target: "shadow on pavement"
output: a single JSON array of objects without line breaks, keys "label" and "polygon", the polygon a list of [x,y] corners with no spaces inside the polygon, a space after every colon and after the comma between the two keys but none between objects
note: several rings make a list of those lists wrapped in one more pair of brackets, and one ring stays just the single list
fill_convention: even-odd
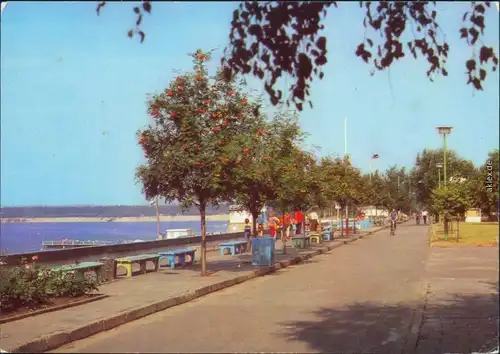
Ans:
[{"label": "shadow on pavement", "polygon": [[[491,283],[492,295],[474,295],[464,296],[458,295],[434,309],[425,309],[423,319],[417,337],[408,340],[407,334],[417,318],[413,315],[416,304],[387,305],[380,303],[358,303],[342,308],[323,308],[312,314],[317,320],[282,323],[284,336],[289,340],[306,342],[313,351],[323,352],[362,353],[372,352],[387,353],[458,353],[489,352],[498,346],[498,283]],[[401,334],[401,328],[407,329]]]},{"label": "shadow on pavement", "polygon": [[[236,256],[235,259],[231,260],[231,266],[228,266],[228,260],[220,260],[212,261],[208,262],[207,266],[209,274],[216,274],[221,271],[228,272],[232,272],[236,273],[250,271],[260,268],[256,266],[252,266],[251,261],[251,256]],[[191,266],[173,269],[165,267],[160,268],[159,272],[166,275],[180,275],[188,273],[193,273],[193,275],[199,276],[201,272],[201,265],[197,263]],[[318,262],[312,259],[308,259],[300,263],[301,264],[317,263]]]},{"label": "shadow on pavement", "polygon": [[[211,273],[215,273],[223,271],[228,272],[244,272],[258,269],[258,266],[252,266],[252,255],[249,253],[246,253],[233,256],[229,255],[221,256],[210,256],[207,260],[207,270]],[[296,249],[292,247],[287,247],[286,255],[281,253],[281,247],[276,250],[275,258],[275,262],[278,262],[290,259],[294,257],[301,256],[311,253],[328,245],[333,245],[333,243],[325,243],[320,245],[311,245],[311,247],[307,249]],[[166,266],[164,261],[162,262],[158,272],[170,275],[178,275],[192,272],[201,273],[201,264],[198,260],[195,264],[186,266],[179,267],[172,269]],[[300,263],[300,264],[317,263],[310,258]],[[148,264],[148,270],[152,270],[152,264]]]}]

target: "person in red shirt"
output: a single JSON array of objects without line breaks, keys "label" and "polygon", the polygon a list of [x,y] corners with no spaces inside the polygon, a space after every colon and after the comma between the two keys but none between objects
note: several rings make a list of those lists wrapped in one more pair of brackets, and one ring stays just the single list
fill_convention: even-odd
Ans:
[{"label": "person in red shirt", "polygon": [[294,218],[296,222],[296,232],[297,234],[301,234],[302,230],[302,224],[304,221],[304,214],[301,212],[295,212],[294,214]]}]

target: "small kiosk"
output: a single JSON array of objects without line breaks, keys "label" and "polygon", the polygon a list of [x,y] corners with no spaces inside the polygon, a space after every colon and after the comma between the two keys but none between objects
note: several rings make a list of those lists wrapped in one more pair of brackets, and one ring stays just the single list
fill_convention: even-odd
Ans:
[{"label": "small kiosk", "polygon": [[465,222],[481,222],[481,209],[479,208],[472,208],[468,210],[467,210],[465,214]]}]

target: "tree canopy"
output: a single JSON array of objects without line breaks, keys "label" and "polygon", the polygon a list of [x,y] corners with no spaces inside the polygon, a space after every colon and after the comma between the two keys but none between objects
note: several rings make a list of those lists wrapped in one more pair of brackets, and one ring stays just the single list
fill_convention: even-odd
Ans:
[{"label": "tree canopy", "polygon": [[[416,199],[419,204],[424,206],[429,204],[432,191],[439,187],[439,178],[441,178],[441,182],[444,186],[444,175],[443,167],[439,168],[437,164],[443,164],[443,149],[425,149],[420,153],[416,157],[415,165],[410,174],[411,185],[416,194]],[[454,150],[447,150],[447,178],[460,177],[470,179],[474,178],[475,174],[475,168],[473,163],[460,157]]]},{"label": "tree canopy", "polygon": [[432,191],[429,206],[430,211],[431,211],[437,215],[442,215],[446,220],[452,217],[456,217],[464,214],[473,204],[474,196],[469,193],[470,189],[470,181],[466,181],[462,182],[455,182],[451,183],[445,187],[443,186]]},{"label": "tree canopy", "polygon": [[[323,67],[328,62],[327,37],[323,34],[325,17],[330,9],[338,7],[335,1],[310,2],[295,2],[273,1],[269,2],[243,1],[234,12],[229,31],[229,40],[222,62],[227,81],[238,74],[251,75],[261,80],[272,104],[276,105],[280,102],[292,103],[301,111],[305,102],[311,104],[311,84],[315,78],[323,79]],[[406,57],[423,58],[429,64],[426,73],[430,80],[439,75],[448,76],[447,63],[451,47],[439,23],[439,12],[435,1],[385,1],[381,2],[359,1],[359,5],[365,12],[359,23],[365,30],[365,37],[361,39],[354,54],[373,68],[373,72],[385,70]],[[470,1],[470,7],[459,20],[463,23],[456,35],[470,48],[471,54],[464,64],[465,82],[476,90],[482,90],[489,70],[497,71],[498,59],[493,47],[484,42],[484,34],[486,27],[486,11],[495,11],[489,1]],[[146,36],[141,27],[144,13],[152,13],[152,1],[144,1],[141,6],[134,6],[133,10],[137,17],[134,27],[127,32],[129,37],[139,36],[142,43]],[[292,82],[289,88],[290,97],[283,97],[283,92],[277,87],[278,79],[284,76],[292,77]],[[97,14],[105,6],[106,0],[97,5]],[[351,2],[340,6],[353,6]]]}]

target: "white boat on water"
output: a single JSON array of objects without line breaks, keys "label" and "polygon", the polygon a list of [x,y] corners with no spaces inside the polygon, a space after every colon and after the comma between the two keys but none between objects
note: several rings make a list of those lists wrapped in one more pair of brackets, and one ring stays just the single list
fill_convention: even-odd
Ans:
[{"label": "white boat on water", "polygon": [[162,234],[158,235],[158,240],[175,239],[179,238],[194,237],[196,236],[193,230],[191,229],[170,229],[165,231],[167,232]]}]

